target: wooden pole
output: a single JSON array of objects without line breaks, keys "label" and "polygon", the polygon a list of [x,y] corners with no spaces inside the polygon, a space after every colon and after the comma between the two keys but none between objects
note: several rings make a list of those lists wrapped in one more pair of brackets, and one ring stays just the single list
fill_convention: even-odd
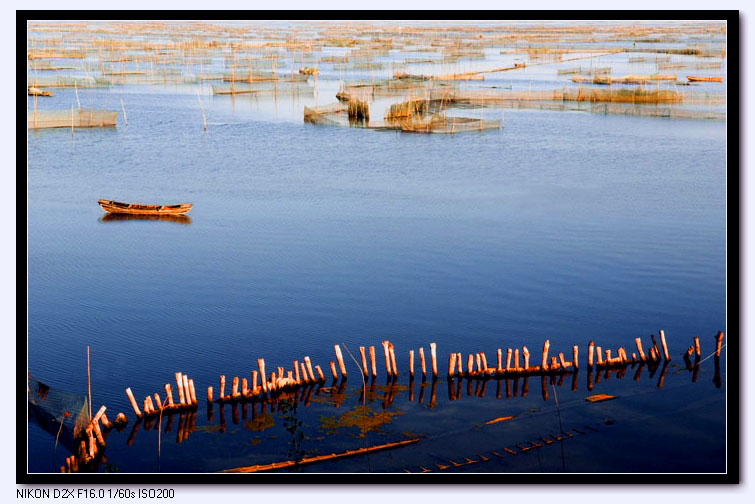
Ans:
[{"label": "wooden pole", "polygon": [[315,370],[317,373],[319,381],[324,382],[325,380],[325,378],[322,370],[320,366],[316,364],[315,369]]},{"label": "wooden pole", "polygon": [[89,419],[91,422],[92,416],[92,407],[91,384],[91,379],[90,356],[90,348],[87,344],[87,362],[88,384],[88,397],[89,405],[88,403],[89,409]]},{"label": "wooden pole", "polygon": [[[182,407],[186,404],[185,395],[183,387],[183,381],[181,372],[176,372],[175,377],[177,385],[177,390],[179,397],[179,403]],[[221,378],[221,397],[222,395],[222,389],[224,386],[225,377],[223,375]]]},{"label": "wooden pole", "polygon": [[720,353],[722,345],[724,335],[722,331],[719,331],[717,335],[716,336],[716,348],[715,355],[716,357],[720,357]]},{"label": "wooden pole", "polygon": [[519,363],[519,350],[518,348],[514,350],[514,368],[517,372],[520,368]]},{"label": "wooden pole", "polygon": [[392,343],[389,343],[389,351],[391,360],[392,372],[393,377],[397,377],[398,375],[397,367],[396,363],[394,347]]},{"label": "wooden pole", "polygon": [[366,355],[364,346],[360,346],[359,349],[361,358],[362,366],[362,371],[365,378],[369,378],[369,373],[367,365]]},{"label": "wooden pole", "polygon": [[646,362],[646,357],[642,346],[641,339],[642,338],[639,337],[635,338],[635,342],[641,362]]},{"label": "wooden pole", "polygon": [[240,395],[240,393],[238,389],[239,385],[239,379],[236,375],[232,380],[232,387],[231,398],[233,399],[237,399]]},{"label": "wooden pole", "polygon": [[185,402],[187,406],[191,405],[192,403],[189,386],[188,381],[188,376],[184,374],[182,374],[182,378],[185,397]]},{"label": "wooden pole", "polygon": [[473,374],[474,370],[473,365],[474,367],[474,358],[472,354],[468,354],[467,365],[467,375],[470,376]]},{"label": "wooden pole", "polygon": [[338,380],[338,377],[334,361],[329,361],[330,368],[333,378],[334,382]]},{"label": "wooden pole", "polygon": [[265,373],[265,363],[263,358],[258,358],[257,361],[260,375],[261,383],[262,388],[264,393],[268,393],[267,376]]},{"label": "wooden pole", "polygon": [[541,369],[545,372],[548,368],[548,350],[550,345],[549,340],[545,340],[543,349],[542,358]]},{"label": "wooden pole", "polygon": [[155,403],[157,406],[157,410],[159,411],[163,409],[162,400],[161,402],[160,396],[158,393],[154,393],[153,395],[155,399]]},{"label": "wooden pole", "polygon": [[212,403],[213,401],[213,388],[212,386],[208,386],[207,393],[207,401],[208,403]]},{"label": "wooden pole", "polygon": [[125,126],[126,125],[127,127],[128,123],[126,113],[122,98],[121,99],[122,111],[123,113]]},{"label": "wooden pole", "polygon": [[301,370],[301,374],[302,380],[304,384],[310,383],[308,372],[306,368],[306,364],[302,361],[299,365]]},{"label": "wooden pole", "polygon": [[253,370],[251,371],[252,383],[252,393],[256,394],[258,386],[257,385],[258,375],[258,371],[257,370]]},{"label": "wooden pole", "polygon": [[[219,390],[219,399],[224,401],[225,397],[224,391],[225,387],[225,375],[220,375]],[[183,399],[180,399],[181,404],[183,404]]]},{"label": "wooden pole", "polygon": [[699,343],[699,339],[698,337],[694,337],[693,339],[695,348],[695,354],[697,359],[699,359],[701,356],[701,351]]},{"label": "wooden pole", "polygon": [[455,353],[450,353],[449,356],[448,373],[448,377],[449,379],[453,378],[454,374],[456,355]]},{"label": "wooden pole", "polygon": [[463,376],[463,365],[462,356],[460,352],[457,352],[456,357],[457,365],[457,369],[459,376]]},{"label": "wooden pole", "polygon": [[[316,381],[315,378],[312,365],[311,360],[309,356],[305,356],[304,359],[305,362],[309,380],[312,382]],[[346,376],[343,366],[342,367],[342,362],[338,362],[341,364],[341,371],[344,379]],[[337,357],[340,356],[340,348],[337,352]]]},{"label": "wooden pole", "polygon": [[166,402],[168,406],[173,407],[174,403],[172,395],[172,391],[170,385],[171,384],[166,384],[165,383],[164,388],[166,392]]},{"label": "wooden pole", "polygon": [[511,348],[507,348],[506,368],[505,368],[507,371],[511,369],[511,362],[513,354],[513,352]]},{"label": "wooden pole", "polygon": [[385,363],[386,371],[388,377],[392,376],[392,371],[389,352],[389,341],[385,340],[381,342],[384,350]]},{"label": "wooden pole", "polygon": [[530,354],[526,346],[523,346],[522,352],[524,361],[524,368],[525,372],[529,367],[529,364]]},{"label": "wooden pole", "polygon": [[496,370],[498,373],[502,372],[503,368],[502,367],[502,352],[501,348],[497,348],[497,365]]},{"label": "wooden pole", "polygon": [[[295,381],[298,385],[301,382],[299,368],[299,364],[298,360],[294,360],[293,363]],[[332,366],[332,361],[331,364]]]},{"label": "wooden pole", "polygon": [[573,365],[575,370],[578,370],[578,346],[574,344],[573,349]]},{"label": "wooden pole", "polygon": [[488,369],[485,353],[481,351],[480,355],[482,366],[482,370],[485,371]]},{"label": "wooden pole", "polygon": [[423,383],[426,379],[426,366],[424,353],[423,348],[424,347],[420,347],[419,352],[421,369],[422,373],[422,377]]},{"label": "wooden pole", "polygon": [[138,419],[142,418],[142,413],[139,408],[136,402],[130,387],[126,389],[126,393],[137,417]]},{"label": "wooden pole", "polygon": [[588,345],[588,368],[592,369],[594,362],[594,354],[595,346],[593,341],[590,341]]},{"label": "wooden pole", "polygon": [[432,366],[433,380],[437,380],[438,376],[437,364],[436,347],[436,343],[432,342],[434,343],[430,343],[431,357]]},{"label": "wooden pole", "polygon": [[662,347],[665,361],[669,361],[671,360],[669,354],[664,332],[662,329],[659,332]]},{"label": "wooden pole", "polygon": [[372,376],[373,378],[377,376],[376,365],[375,349],[374,345],[369,347],[369,351],[371,366],[371,370]]},{"label": "wooden pole", "polygon": [[409,350],[409,360],[410,376],[410,380],[414,380],[414,350]]},{"label": "wooden pole", "polygon": [[344,380],[347,378],[347,374],[343,359],[343,358],[340,347],[336,344],[334,347],[336,356],[341,374]]}]

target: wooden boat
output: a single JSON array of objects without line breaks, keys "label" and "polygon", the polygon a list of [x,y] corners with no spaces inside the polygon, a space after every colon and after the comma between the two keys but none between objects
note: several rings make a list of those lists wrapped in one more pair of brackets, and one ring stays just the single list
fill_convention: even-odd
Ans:
[{"label": "wooden boat", "polygon": [[103,209],[108,213],[123,214],[158,215],[174,215],[186,213],[192,208],[193,204],[165,205],[147,205],[131,204],[107,200],[99,199],[98,202]]},{"label": "wooden boat", "polygon": [[724,77],[701,77],[687,76],[688,81],[693,82],[722,82],[723,78]]}]

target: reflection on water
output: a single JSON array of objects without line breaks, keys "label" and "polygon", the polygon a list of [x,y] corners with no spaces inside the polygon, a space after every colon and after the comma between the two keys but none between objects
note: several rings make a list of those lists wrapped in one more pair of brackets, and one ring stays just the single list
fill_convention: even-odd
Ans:
[{"label": "reflection on water", "polygon": [[106,213],[98,219],[101,222],[133,221],[156,221],[178,223],[187,225],[191,224],[191,217],[184,215],[164,215],[130,214],[124,214]]}]

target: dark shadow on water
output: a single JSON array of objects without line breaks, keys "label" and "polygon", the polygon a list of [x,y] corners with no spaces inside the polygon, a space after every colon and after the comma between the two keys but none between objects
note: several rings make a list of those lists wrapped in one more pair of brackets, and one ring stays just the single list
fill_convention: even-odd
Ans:
[{"label": "dark shadow on water", "polygon": [[106,213],[97,220],[104,223],[109,222],[132,221],[156,221],[176,223],[187,225],[191,225],[191,218],[185,215],[147,215],[125,214],[120,214]]}]

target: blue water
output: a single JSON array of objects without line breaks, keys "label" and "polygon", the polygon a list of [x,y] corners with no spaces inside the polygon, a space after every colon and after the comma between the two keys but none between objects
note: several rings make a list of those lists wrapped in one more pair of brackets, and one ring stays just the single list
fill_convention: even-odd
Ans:
[{"label": "blue water", "polygon": [[[86,346],[91,346],[93,408],[106,403],[111,420],[119,410],[134,418],[123,389],[131,386],[138,398],[160,390],[179,370],[194,378],[200,400],[221,374],[248,377],[259,356],[275,367],[309,356],[327,372],[336,342],[356,355],[359,346],[376,345],[382,370],[381,340],[394,342],[399,371],[406,377],[409,351],[436,341],[442,371],[449,352],[487,352],[488,363],[495,363],[495,349],[525,345],[537,356],[544,340],[568,356],[576,343],[584,354],[590,339],[606,348],[634,348],[633,340],[664,329],[675,360],[700,335],[706,356],[718,330],[726,331],[726,123],[506,109],[503,130],[453,135],[411,135],[303,124],[301,110],[314,98],[246,99],[203,96],[208,125],[204,133],[197,95],[117,88],[86,91],[85,100],[117,110],[123,97],[129,122],[112,129],[39,131],[28,134],[28,370],[51,386],[78,392],[87,391]],[[103,221],[97,198],[149,204],[194,203],[189,222]],[[691,436],[707,440],[706,429],[724,429],[723,393],[709,383],[690,385],[683,370],[685,397],[711,401],[719,414],[691,426]],[[109,461],[125,471],[156,471],[152,444],[137,444]],[[202,470],[219,470],[247,460],[215,437],[192,449],[214,453]],[[30,471],[49,471],[52,437],[29,426]],[[723,471],[723,435],[710,442],[712,457],[684,470]],[[431,421],[453,430],[458,411],[440,408]],[[160,470],[193,471],[180,450],[172,463],[167,455]],[[74,93],[60,89],[49,108],[69,108]],[[286,445],[279,438],[276,446],[266,463],[285,457]],[[639,455],[614,470],[640,470]],[[346,355],[354,386],[359,386],[358,371]],[[602,471],[582,458],[581,470]],[[197,414],[198,424],[207,423],[203,404]],[[500,120],[500,111],[485,110],[485,117]],[[553,465],[531,470],[560,470],[560,457]],[[687,460],[682,453],[670,453],[668,460]],[[528,400],[540,394],[538,377]],[[518,471],[521,467],[498,467],[487,470]],[[676,370],[666,380],[683,380]],[[658,376],[645,386],[649,395]]]}]

